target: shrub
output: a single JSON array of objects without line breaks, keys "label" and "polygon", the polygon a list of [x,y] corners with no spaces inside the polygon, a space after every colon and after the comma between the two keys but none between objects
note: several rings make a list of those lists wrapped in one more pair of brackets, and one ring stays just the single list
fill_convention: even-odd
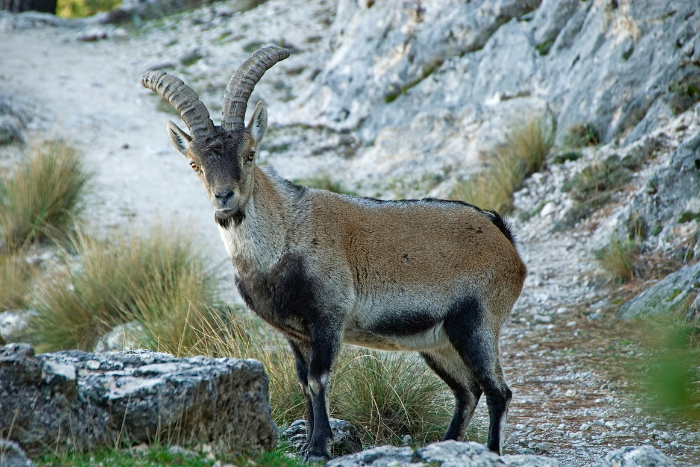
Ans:
[{"label": "shrub", "polygon": [[671,94],[671,97],[669,103],[672,110],[676,115],[683,113],[700,100],[700,76],[688,76],[677,82],[675,81],[670,84],[668,89]]},{"label": "shrub", "polygon": [[25,299],[29,292],[31,287],[31,279],[35,269],[22,258],[12,256],[6,257],[0,256],[0,312],[7,310],[16,309],[22,307],[25,303]]},{"label": "shrub", "polygon": [[591,123],[585,123],[583,124],[577,124],[573,125],[568,129],[568,133],[564,141],[565,145],[569,147],[576,148],[591,146],[596,146],[602,143],[602,137],[596,128]]},{"label": "shrub", "polygon": [[453,199],[461,200],[480,207],[494,209],[500,212],[509,212],[512,208],[512,194],[530,174],[540,171],[545,163],[546,158],[553,144],[554,131],[553,124],[549,123],[544,117],[533,117],[517,124],[514,131],[510,134],[505,143],[495,149],[484,171],[469,179],[456,185],[449,197]]},{"label": "shrub", "polygon": [[631,179],[631,172],[623,164],[618,155],[612,155],[604,160],[594,162],[575,175],[562,186],[562,191],[569,192],[574,202],[574,206],[567,213],[558,228],[571,227],[608,202],[612,194],[617,191]]},{"label": "shrub", "polygon": [[156,226],[146,235],[115,233],[112,237],[103,239],[80,232],[72,239],[72,247],[77,254],[74,264],[68,257],[66,269],[40,281],[34,297],[36,314],[31,320],[32,338],[41,351],[48,351],[73,348],[91,350],[99,338],[114,326],[137,320],[149,330],[143,345],[180,356],[196,345],[199,337],[197,330],[204,326],[201,317],[193,313],[192,303],[215,305],[218,301],[216,269],[208,267],[205,257],[192,247],[192,240],[175,229]]},{"label": "shrub", "polygon": [[634,262],[634,257],[637,251],[637,246],[635,242],[621,240],[615,236],[610,239],[610,243],[603,248],[594,252],[595,258],[604,271],[614,280],[621,283],[625,283],[635,277]]},{"label": "shrub", "polygon": [[0,177],[0,226],[2,230],[2,239],[7,250],[14,251],[43,236],[58,238],[65,237],[83,206],[83,201],[90,175],[83,167],[80,156],[76,150],[60,139],[46,142],[33,148],[28,158],[20,163],[12,175],[4,174]]}]

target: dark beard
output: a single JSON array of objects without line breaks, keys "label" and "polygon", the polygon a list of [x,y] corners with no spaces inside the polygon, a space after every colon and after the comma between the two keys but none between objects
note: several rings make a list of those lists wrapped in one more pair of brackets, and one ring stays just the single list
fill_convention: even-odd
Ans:
[{"label": "dark beard", "polygon": [[215,213],[215,220],[218,225],[225,229],[228,229],[232,222],[235,227],[238,227],[244,219],[245,215],[243,212],[237,212],[229,216],[221,216],[217,213]]}]

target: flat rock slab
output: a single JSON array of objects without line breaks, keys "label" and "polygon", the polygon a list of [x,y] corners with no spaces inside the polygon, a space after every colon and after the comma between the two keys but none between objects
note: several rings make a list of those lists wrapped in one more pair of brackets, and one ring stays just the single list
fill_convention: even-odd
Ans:
[{"label": "flat rock slab", "polygon": [[[543,456],[531,455],[508,455],[498,456],[481,444],[469,442],[445,441],[431,444],[416,450],[410,447],[383,446],[335,459],[328,463],[327,467],[429,467],[557,467],[561,465],[557,460]],[[673,461],[651,446],[621,448],[613,451],[597,462],[587,467],[675,467]]]},{"label": "flat rock slab", "polygon": [[157,438],[180,443],[192,440],[203,440],[236,451],[256,451],[274,449],[277,439],[277,429],[271,417],[268,388],[269,381],[262,364],[257,361],[228,358],[214,359],[204,357],[176,358],[168,354],[142,350],[93,354],[80,351],[67,351],[35,356],[33,348],[26,344],[11,344],[0,348],[0,432],[19,444],[32,458],[50,450],[55,452],[66,449],[84,451],[103,446],[112,445],[120,439],[141,443]]}]

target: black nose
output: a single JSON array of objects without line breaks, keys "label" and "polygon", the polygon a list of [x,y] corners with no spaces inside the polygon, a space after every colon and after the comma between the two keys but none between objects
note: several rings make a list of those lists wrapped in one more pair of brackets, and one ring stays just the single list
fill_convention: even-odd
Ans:
[{"label": "black nose", "polygon": [[219,191],[215,193],[215,197],[219,202],[224,203],[228,202],[233,196],[233,191],[229,189],[230,190],[223,191]]}]

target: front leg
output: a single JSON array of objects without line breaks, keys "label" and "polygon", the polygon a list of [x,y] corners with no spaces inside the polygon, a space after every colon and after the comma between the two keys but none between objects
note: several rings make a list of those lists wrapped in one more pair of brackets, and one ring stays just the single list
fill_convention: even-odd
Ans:
[{"label": "front leg", "polygon": [[304,396],[307,413],[306,434],[306,441],[301,449],[301,454],[306,457],[313,430],[314,422],[314,414],[308,378],[309,370],[309,365],[310,347],[288,337],[288,342],[294,357],[297,376]]},{"label": "front leg", "polygon": [[308,385],[313,413],[313,429],[310,436],[306,460],[310,462],[321,462],[329,460],[331,456],[328,447],[328,442],[333,439],[330,424],[327,403],[327,399],[332,365],[340,347],[340,334],[329,326],[322,326],[317,323],[311,333],[309,369],[308,376]]}]

